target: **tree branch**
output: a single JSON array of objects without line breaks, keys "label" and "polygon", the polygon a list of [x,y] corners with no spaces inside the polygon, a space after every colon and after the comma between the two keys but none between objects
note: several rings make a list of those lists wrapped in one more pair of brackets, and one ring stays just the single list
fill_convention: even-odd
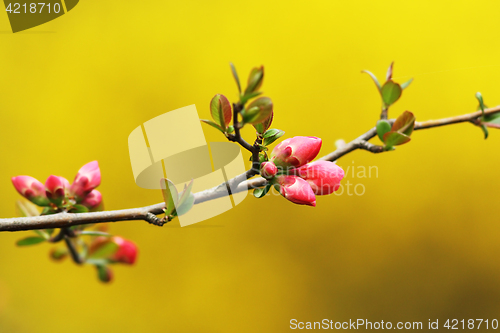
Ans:
[{"label": "tree branch", "polygon": [[[139,208],[87,213],[61,213],[57,214],[31,217],[0,219],[0,231],[17,231],[56,228],[65,228],[76,225],[137,220],[143,220],[156,225],[162,225],[156,215],[163,214],[164,203]],[[228,186],[233,189],[232,193],[236,193],[266,185],[267,181],[261,177],[249,179],[259,173],[253,166],[250,170],[218,186],[194,194],[196,204],[226,196]],[[376,136],[376,129],[372,128],[362,135],[331,153],[320,158],[321,160],[334,161],[351,152],[360,149],[375,153],[383,152],[383,147],[372,144],[367,141]],[[453,117],[421,122],[416,122],[414,130],[419,130],[478,120],[482,115],[482,111]],[[485,115],[490,115],[500,113],[500,106],[485,110]],[[245,142],[248,147],[242,146],[254,154],[254,147],[242,139],[235,127],[235,135]],[[234,140],[241,144],[240,140]]]}]

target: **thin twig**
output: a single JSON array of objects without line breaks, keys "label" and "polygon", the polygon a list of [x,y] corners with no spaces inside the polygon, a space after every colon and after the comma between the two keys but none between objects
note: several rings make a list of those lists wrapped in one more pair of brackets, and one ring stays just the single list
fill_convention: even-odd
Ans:
[{"label": "thin twig", "polygon": [[[153,216],[163,214],[164,202],[159,204],[139,208],[87,213],[61,213],[57,214],[31,217],[0,219],[0,231],[16,231],[67,227],[86,224],[139,220],[154,222]],[[263,186],[268,183],[263,177],[248,179],[259,173],[253,168],[227,182],[210,189],[195,193],[195,204],[223,197],[228,195],[227,184],[232,190],[232,194]],[[376,129],[372,128],[362,135],[331,153],[320,158],[321,160],[334,161],[355,150],[360,149],[375,153],[381,153],[381,147],[367,142],[376,136]],[[415,123],[415,130],[419,130],[465,122],[473,121],[482,116],[482,111],[448,118]],[[500,113],[500,106],[485,110],[485,115],[490,115]],[[249,150],[253,153],[253,146],[247,143]]]},{"label": "thin twig", "polygon": [[78,252],[73,242],[72,238],[76,237],[75,236],[73,231],[68,228],[62,228],[61,231],[65,234],[64,236],[64,240],[69,251],[71,257],[74,262],[79,265],[83,263],[83,261]]}]

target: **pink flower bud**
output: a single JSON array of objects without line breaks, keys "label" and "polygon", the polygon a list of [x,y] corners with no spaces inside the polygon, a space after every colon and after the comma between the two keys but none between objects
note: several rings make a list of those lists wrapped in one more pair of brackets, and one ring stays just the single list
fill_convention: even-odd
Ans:
[{"label": "pink flower bud", "polygon": [[138,249],[136,245],[131,241],[115,236],[112,241],[118,245],[118,249],[111,259],[115,260],[115,261],[127,264],[134,264],[137,256]]},{"label": "pink flower bud", "polygon": [[333,162],[325,161],[316,161],[305,165],[295,170],[295,175],[299,176],[308,182],[316,195],[323,195],[330,194],[337,190],[340,186],[340,183],[344,176],[344,172],[343,169]]},{"label": "pink flower bud", "polygon": [[260,171],[261,174],[264,178],[269,179],[270,179],[274,177],[277,173],[277,168],[275,164],[271,162],[264,162],[261,164]]},{"label": "pink flower bud", "polygon": [[39,206],[46,206],[50,203],[47,197],[46,198],[45,188],[43,184],[35,178],[28,176],[18,176],[12,178],[12,182],[17,191],[24,197]]},{"label": "pink flower bud", "polygon": [[294,167],[297,168],[313,160],[318,154],[321,147],[322,141],[320,138],[314,137],[307,137],[299,136],[284,140],[273,149],[271,156],[271,160],[276,166],[284,168]]},{"label": "pink flower bud", "polygon": [[72,185],[70,190],[73,195],[75,195],[77,201],[79,202],[84,199],[85,196],[95,188],[100,185],[101,180],[101,176],[99,166],[97,161],[92,161],[83,166],[78,172]]},{"label": "pink flower bud", "polygon": [[66,189],[70,187],[68,180],[62,177],[52,175],[47,179],[45,184],[46,194],[49,200],[57,205],[61,204],[65,197]]},{"label": "pink flower bud", "polygon": [[92,190],[84,199],[81,203],[83,205],[90,209],[97,207],[102,201],[102,197],[101,193],[97,190]]},{"label": "pink flower bud", "polygon": [[315,195],[308,182],[301,178],[294,176],[288,175],[286,176],[278,176],[277,181],[280,186],[280,193],[288,200],[297,204],[301,204],[305,205],[316,206],[316,200]]}]

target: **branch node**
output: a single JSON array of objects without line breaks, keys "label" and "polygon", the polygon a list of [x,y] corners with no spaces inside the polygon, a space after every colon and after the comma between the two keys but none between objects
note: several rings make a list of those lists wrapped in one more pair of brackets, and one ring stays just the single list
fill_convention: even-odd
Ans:
[{"label": "branch node", "polygon": [[144,220],[151,224],[162,227],[166,222],[165,218],[159,218],[155,215],[149,212],[148,212],[144,218]]}]

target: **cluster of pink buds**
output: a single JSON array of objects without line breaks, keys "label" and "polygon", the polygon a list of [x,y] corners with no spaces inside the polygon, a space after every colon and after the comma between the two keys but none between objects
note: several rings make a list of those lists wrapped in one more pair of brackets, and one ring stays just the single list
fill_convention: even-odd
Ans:
[{"label": "cluster of pink buds", "polygon": [[340,183],[344,176],[344,171],[339,166],[332,162],[324,161],[319,161],[311,162],[318,154],[321,148],[322,140],[316,137],[304,137],[300,136],[284,140],[272,150],[270,162],[262,162],[260,172],[263,177],[269,180],[270,183],[278,187],[281,194],[290,201],[299,204],[314,206],[316,205],[316,195],[326,195],[332,193],[340,188]]},{"label": "cluster of pink buds", "polygon": [[12,178],[13,185],[20,194],[38,206],[45,207],[44,213],[47,214],[63,211],[72,212],[82,212],[96,210],[102,202],[102,197],[100,192],[94,189],[101,184],[101,175],[99,166],[97,161],[92,161],[83,166],[78,172],[72,185],[63,177],[53,175],[49,176],[44,184],[32,177],[28,176],[18,176]]}]

